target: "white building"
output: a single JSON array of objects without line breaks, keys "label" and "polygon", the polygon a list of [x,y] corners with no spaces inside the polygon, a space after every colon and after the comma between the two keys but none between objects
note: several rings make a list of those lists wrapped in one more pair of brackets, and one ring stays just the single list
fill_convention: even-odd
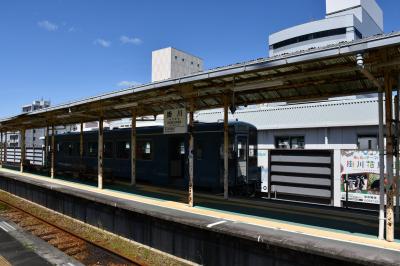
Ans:
[{"label": "white building", "polygon": [[173,78],[177,78],[203,71],[203,60],[198,57],[194,56],[171,47],[158,50],[152,52],[152,82],[156,82]]},{"label": "white building", "polygon": [[269,50],[269,55],[272,56],[320,47],[338,43],[351,41],[383,33],[383,12],[375,0],[326,0],[326,15],[325,19],[314,21],[289,28],[270,35],[269,40],[270,49]]}]

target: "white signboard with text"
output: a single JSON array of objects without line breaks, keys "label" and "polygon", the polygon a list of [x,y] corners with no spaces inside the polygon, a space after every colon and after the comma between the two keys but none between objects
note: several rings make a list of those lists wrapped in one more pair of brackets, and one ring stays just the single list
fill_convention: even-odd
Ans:
[{"label": "white signboard with text", "polygon": [[187,113],[185,108],[179,108],[181,109],[176,109],[168,110],[164,111],[164,134],[182,134],[187,133]]}]

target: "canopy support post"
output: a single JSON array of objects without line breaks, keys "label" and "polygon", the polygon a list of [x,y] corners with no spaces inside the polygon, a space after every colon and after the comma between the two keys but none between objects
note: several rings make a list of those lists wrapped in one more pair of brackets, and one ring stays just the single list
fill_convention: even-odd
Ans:
[{"label": "canopy support post", "polygon": [[[385,92],[386,126],[386,130],[387,134],[386,141],[386,160],[387,164],[386,166],[388,181],[391,183],[393,180],[393,154],[394,156],[393,147],[393,116],[392,85],[392,77],[389,72],[385,72]],[[390,242],[394,242],[394,208],[393,204],[394,190],[390,183],[389,185],[388,183],[386,191],[386,240]]]},{"label": "canopy support post", "polygon": [[399,200],[400,194],[400,177],[399,179],[400,171],[400,120],[400,74],[398,74],[397,87],[397,97],[398,101],[396,104],[397,109],[396,113],[397,117],[396,121],[397,125],[397,144],[396,148],[397,152],[396,157],[397,158],[396,163],[396,171],[397,169],[396,176],[397,180],[396,187],[396,221],[400,223],[400,198]]},{"label": "canopy support post", "polygon": [[193,207],[194,205],[194,187],[193,189],[194,183],[194,100],[192,99],[190,104],[189,123],[189,151],[188,155],[189,159],[189,207]]},{"label": "canopy support post", "polygon": [[56,126],[52,125],[52,129],[51,144],[51,164],[50,175],[53,180],[55,176],[55,151],[56,153],[55,146],[55,127]]},{"label": "canopy support post", "polygon": [[228,104],[229,102],[228,95],[224,95],[224,199],[228,200],[229,196],[229,160],[228,156],[229,152],[229,135],[228,114]]},{"label": "canopy support post", "polygon": [[3,168],[3,162],[4,148],[3,135],[3,131],[1,131],[0,134],[1,138],[0,142],[1,146],[0,153],[0,168]]},{"label": "canopy support post", "polygon": [[23,129],[20,131],[21,139],[21,145],[20,150],[21,148],[20,155],[20,172],[23,173],[24,171],[24,166],[26,155],[26,143],[25,145],[26,139],[26,133],[25,129]]},{"label": "canopy support post", "polygon": [[384,230],[385,218],[384,185],[384,178],[385,178],[384,174],[385,170],[384,159],[384,139],[383,110],[383,90],[379,89],[378,97],[379,129],[379,163],[380,175],[379,173],[380,186],[379,184],[380,189],[379,193],[380,197],[379,218],[379,235],[378,237],[380,240],[384,240]]},{"label": "canopy support post", "polygon": [[99,189],[103,189],[103,152],[104,144],[103,146],[104,140],[104,133],[103,120],[102,116],[99,120],[98,142],[98,187]]},{"label": "canopy support post", "polygon": [[131,186],[136,186],[136,140],[136,124],[137,112],[136,108],[133,108],[132,111],[131,133],[131,179]]}]

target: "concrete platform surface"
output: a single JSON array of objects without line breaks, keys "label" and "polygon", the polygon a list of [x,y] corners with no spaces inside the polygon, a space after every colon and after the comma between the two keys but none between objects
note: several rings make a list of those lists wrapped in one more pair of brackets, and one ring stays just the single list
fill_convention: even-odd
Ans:
[{"label": "concrete platform surface", "polygon": [[[168,200],[107,189],[100,190],[95,187],[31,174],[23,174],[7,169],[0,169],[0,176],[12,179],[83,198],[93,201],[174,222],[246,239],[295,250],[335,258],[341,258],[347,261],[353,261],[368,262],[372,264],[400,265],[400,243],[381,241],[372,236],[355,234],[349,232],[329,230],[323,228],[304,225],[300,223],[292,223],[285,220],[272,219],[254,215],[248,215],[212,208],[199,207],[191,208],[186,204]],[[348,214],[348,219],[351,220],[352,215]],[[332,217],[333,224],[336,217]],[[325,216],[329,215],[328,211]]]}]

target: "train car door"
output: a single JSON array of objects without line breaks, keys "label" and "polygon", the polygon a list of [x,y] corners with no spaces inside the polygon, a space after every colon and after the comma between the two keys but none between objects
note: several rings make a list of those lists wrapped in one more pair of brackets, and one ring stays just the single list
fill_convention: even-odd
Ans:
[{"label": "train car door", "polygon": [[236,176],[237,184],[246,183],[247,183],[248,173],[248,136],[246,135],[237,135],[236,138],[236,147],[237,169]]},{"label": "train car door", "polygon": [[184,179],[185,159],[186,154],[185,149],[185,141],[183,137],[181,138],[170,138],[169,141],[168,149],[169,155],[169,174],[170,178],[173,183],[176,181]]}]

